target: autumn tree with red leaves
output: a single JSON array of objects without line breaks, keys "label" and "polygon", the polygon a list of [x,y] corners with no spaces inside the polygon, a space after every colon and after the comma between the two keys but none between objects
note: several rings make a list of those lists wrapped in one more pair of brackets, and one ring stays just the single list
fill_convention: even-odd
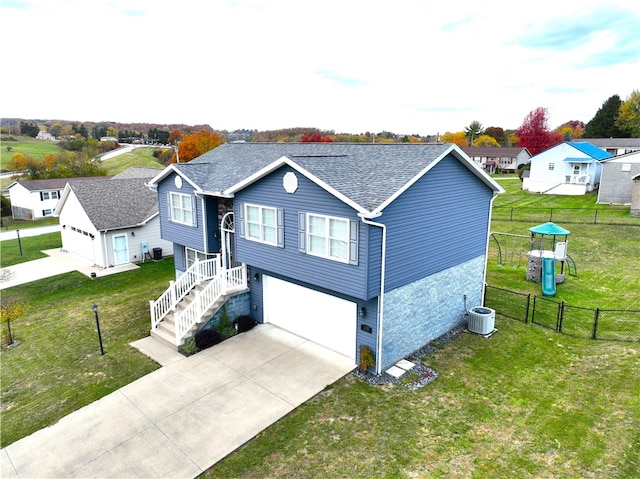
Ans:
[{"label": "autumn tree with red leaves", "polygon": [[[223,136],[217,132],[211,132],[202,130],[196,133],[184,135],[183,139],[178,146],[179,160],[181,163],[188,162],[221,145],[225,140]],[[178,159],[175,154],[172,159],[172,163],[176,163]]]},{"label": "autumn tree with red leaves", "polygon": [[331,138],[327,136],[323,136],[319,133],[308,134],[304,133],[306,134],[302,134],[300,138],[300,142],[334,142]]},{"label": "autumn tree with red leaves", "polygon": [[547,117],[548,113],[546,108],[538,107],[529,113],[525,118],[521,126],[517,129],[516,134],[518,138],[517,146],[522,147],[526,147],[533,156],[557,144],[562,143],[562,136],[549,130],[547,123]]}]

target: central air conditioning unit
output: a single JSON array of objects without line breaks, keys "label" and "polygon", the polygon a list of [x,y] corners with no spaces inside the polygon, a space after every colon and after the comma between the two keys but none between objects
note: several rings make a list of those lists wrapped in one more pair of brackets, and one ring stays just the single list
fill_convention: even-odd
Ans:
[{"label": "central air conditioning unit", "polygon": [[483,335],[489,334],[494,331],[495,319],[495,310],[484,307],[474,307],[469,311],[468,330],[471,332]]}]

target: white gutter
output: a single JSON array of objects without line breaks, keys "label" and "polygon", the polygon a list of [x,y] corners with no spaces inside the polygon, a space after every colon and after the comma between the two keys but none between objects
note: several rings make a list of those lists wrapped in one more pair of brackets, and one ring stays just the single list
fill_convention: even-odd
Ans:
[{"label": "white gutter", "polygon": [[[376,374],[381,374],[382,362],[382,340],[384,304],[385,282],[386,260],[386,225],[384,224],[372,221],[359,214],[358,215],[364,224],[380,227],[382,230],[382,244],[381,267],[380,290],[378,304],[377,333],[377,340],[376,369]],[[380,217],[381,213],[378,213],[376,217]]]},{"label": "white gutter", "polygon": [[482,301],[481,303],[484,307],[484,302],[486,287],[486,282],[488,261],[490,242],[492,214],[493,203],[499,193],[494,193],[490,201],[490,205],[488,221],[487,234],[486,248],[485,252],[484,269],[483,277],[482,296]]}]

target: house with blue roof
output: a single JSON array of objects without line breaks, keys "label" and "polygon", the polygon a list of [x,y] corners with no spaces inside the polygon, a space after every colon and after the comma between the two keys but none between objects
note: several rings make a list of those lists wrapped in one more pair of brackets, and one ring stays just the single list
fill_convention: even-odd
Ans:
[{"label": "house with blue roof", "polygon": [[357,363],[361,346],[372,350],[377,373],[465,321],[467,308],[482,305],[492,200],[503,189],[454,144],[228,143],[187,163],[170,165],[148,184],[157,191],[163,239],[173,242],[176,279],[161,297],[150,302],[153,336],[179,347],[188,336],[207,322],[228,298],[244,298],[237,303],[257,322],[273,324],[347,356]]},{"label": "house with blue roof", "polygon": [[582,195],[597,188],[600,182],[602,170],[602,161],[612,157],[611,154],[587,142],[565,142],[554,146],[532,157],[530,161],[530,169],[529,176],[523,178],[522,189],[539,193],[569,195]]}]

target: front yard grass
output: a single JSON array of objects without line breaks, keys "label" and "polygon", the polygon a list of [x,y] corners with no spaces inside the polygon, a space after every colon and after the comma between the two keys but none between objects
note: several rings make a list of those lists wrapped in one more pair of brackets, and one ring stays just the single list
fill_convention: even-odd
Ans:
[{"label": "front yard grass", "polygon": [[[107,276],[92,280],[78,272],[74,272],[7,289],[2,291],[3,300],[14,299],[25,304],[28,309],[23,316],[11,322],[12,335],[21,344],[1,351],[1,447],[5,446],[57,421],[64,416],[88,404],[158,368],[156,363],[128,344],[149,335],[149,300],[158,297],[174,276],[173,258],[158,262],[148,262],[141,264],[139,269]],[[100,354],[94,314],[90,306],[98,303],[100,323],[105,355]]]},{"label": "front yard grass", "polygon": [[[56,232],[30,237],[23,237],[19,240],[17,239],[7,240],[0,242],[0,267],[5,267],[41,258],[48,257],[41,251],[59,248],[61,247],[61,232]],[[22,256],[20,253],[20,245],[22,250]]]},{"label": "front yard grass", "polygon": [[422,389],[411,391],[399,386],[373,386],[349,375],[300,407],[205,473],[206,478],[306,477],[341,478],[347,477],[466,478],[632,478],[640,475],[640,349],[636,343],[600,342],[563,336],[543,328],[499,318],[495,324],[499,331],[489,338],[464,333],[422,360],[439,373],[439,377]]}]

